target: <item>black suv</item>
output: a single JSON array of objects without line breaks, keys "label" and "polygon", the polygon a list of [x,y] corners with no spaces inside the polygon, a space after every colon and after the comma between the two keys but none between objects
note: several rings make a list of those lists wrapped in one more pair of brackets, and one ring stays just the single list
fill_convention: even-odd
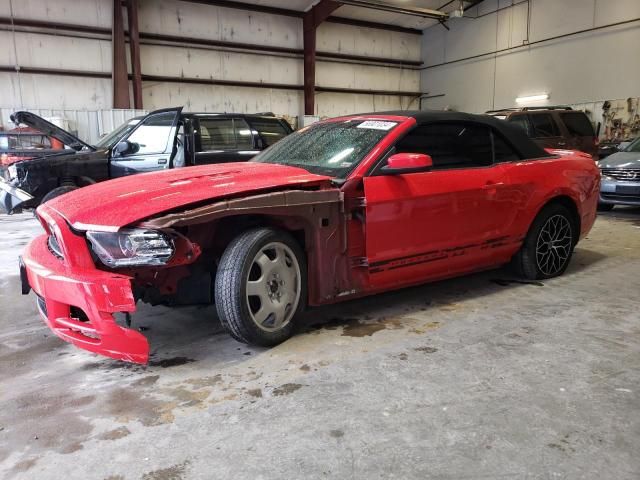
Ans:
[{"label": "black suv", "polygon": [[131,119],[93,145],[89,145],[68,132],[32,113],[23,111],[17,112],[11,117],[14,123],[25,124],[61,141],[67,148],[54,153],[15,163],[3,169],[0,176],[0,205],[8,213],[13,213],[25,208],[31,208],[74,189],[109,179],[139,173],[187,166],[229,162],[247,161],[261,151],[293,131],[286,121],[271,114],[248,114],[182,113],[182,107],[154,111],[144,117]]},{"label": "black suv", "polygon": [[544,107],[528,107],[488,111],[486,113],[495,117],[512,123],[519,126],[539,145],[544,148],[578,150],[589,154],[598,161],[598,140],[592,124],[584,112],[575,110],[567,106],[546,106]]}]

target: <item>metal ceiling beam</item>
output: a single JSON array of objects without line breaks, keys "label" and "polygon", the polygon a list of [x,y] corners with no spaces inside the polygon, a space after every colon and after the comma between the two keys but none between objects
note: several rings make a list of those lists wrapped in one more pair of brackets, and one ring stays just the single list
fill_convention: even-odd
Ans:
[{"label": "metal ceiling beam", "polygon": [[437,10],[428,9],[420,7],[403,7],[374,0],[339,0],[341,4],[370,9],[371,9],[393,13],[409,15],[438,20],[444,20],[448,17],[447,13]]},{"label": "metal ceiling beam", "polygon": [[[225,0],[183,0],[193,3],[197,3],[214,6],[271,14],[299,18],[303,18],[306,12],[283,8],[260,5],[237,1]],[[418,35],[422,35],[422,31],[419,29],[408,28],[400,26],[376,22],[372,22],[342,17],[329,16],[325,21],[332,23],[336,23],[367,28],[378,29]]]}]

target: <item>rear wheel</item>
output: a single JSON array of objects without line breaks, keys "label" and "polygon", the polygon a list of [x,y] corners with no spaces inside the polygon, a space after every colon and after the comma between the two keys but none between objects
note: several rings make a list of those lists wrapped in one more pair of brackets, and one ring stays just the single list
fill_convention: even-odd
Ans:
[{"label": "rear wheel", "polygon": [[223,326],[237,341],[263,346],[272,346],[282,342],[291,336],[294,326],[294,316],[304,308],[306,296],[306,265],[303,253],[296,241],[287,233],[271,228],[259,228],[245,232],[234,239],[224,252],[216,273],[215,292],[215,300],[217,312]]},{"label": "rear wheel", "polygon": [[513,264],[518,274],[532,280],[550,278],[561,275],[566,269],[570,261],[578,236],[575,222],[572,215],[567,208],[559,204],[551,204],[544,208],[535,219],[519,252],[514,256]]},{"label": "rear wheel", "polygon": [[67,193],[75,190],[80,188],[74,185],[67,185],[59,187],[52,190],[45,195],[42,200],[41,204],[45,203],[55,198]]}]

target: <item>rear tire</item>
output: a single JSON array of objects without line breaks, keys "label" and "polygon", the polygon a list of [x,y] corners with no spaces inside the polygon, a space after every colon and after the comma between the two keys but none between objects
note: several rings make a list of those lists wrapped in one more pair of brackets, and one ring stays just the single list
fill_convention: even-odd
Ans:
[{"label": "rear tire", "polygon": [[224,252],[217,270],[215,284],[215,302],[218,315],[223,326],[233,338],[241,342],[261,346],[274,346],[286,340],[293,334],[295,316],[304,309],[306,298],[306,264],[304,254],[299,245],[288,233],[271,228],[257,228],[242,233],[231,242]]},{"label": "rear tire", "polygon": [[554,203],[543,208],[532,224],[521,248],[512,260],[512,264],[518,274],[529,280],[535,280],[552,278],[563,274],[570,262],[578,236],[575,219],[567,208],[560,204]]},{"label": "rear tire", "polygon": [[45,195],[40,203],[43,204],[53,199],[70,192],[80,188],[74,185],[66,185],[64,186],[58,187],[52,190]]}]

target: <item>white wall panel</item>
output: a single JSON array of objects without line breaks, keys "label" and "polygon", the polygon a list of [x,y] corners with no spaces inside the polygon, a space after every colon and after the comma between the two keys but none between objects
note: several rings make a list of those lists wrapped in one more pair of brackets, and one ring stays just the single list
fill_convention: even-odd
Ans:
[{"label": "white wall panel", "polygon": [[419,91],[420,71],[385,67],[324,62],[318,62],[316,68],[316,82],[318,86],[361,89],[399,91]]},{"label": "white wall panel", "polygon": [[[32,33],[15,32],[15,39],[19,65],[23,67],[33,67],[78,70],[82,71],[107,72],[111,70],[111,41],[47,35]],[[1,48],[0,53],[0,65],[15,65],[14,48]],[[14,36],[13,32],[7,31],[0,31],[0,45],[13,46]]]},{"label": "white wall panel", "polygon": [[418,104],[417,99],[405,97],[374,95],[369,95],[342,93],[325,93],[316,93],[316,104],[317,114],[320,118],[358,113],[365,113],[369,112],[406,109],[418,109]]},{"label": "white wall panel", "polygon": [[417,35],[366,28],[333,23],[322,23],[317,30],[317,50],[323,51],[337,52],[347,54],[377,57],[383,57],[416,61],[420,60],[421,37]]},{"label": "white wall panel", "polygon": [[234,9],[213,7],[209,5],[171,0],[141,0],[139,8],[140,30],[146,32],[246,43],[293,48],[302,48],[301,29],[301,20],[296,18]]},{"label": "white wall panel", "polygon": [[595,15],[595,22],[596,26],[605,25],[640,17],[640,1],[636,0],[596,0]]},{"label": "white wall panel", "polygon": [[144,74],[213,79],[238,80],[257,82],[291,84],[302,84],[302,62],[298,59],[255,54],[176,47],[169,48],[165,46],[153,45],[141,45],[141,64]]},{"label": "white wall panel", "polygon": [[[595,0],[536,0],[531,2],[531,22],[530,41],[535,41],[551,37],[565,34],[589,28],[594,24]],[[607,3],[612,3],[612,0],[608,0]]]},{"label": "white wall panel", "polygon": [[26,107],[35,108],[80,109],[107,109],[112,107],[111,79],[75,77],[66,77],[51,75],[40,75],[8,73],[0,72],[0,106],[12,108]]},{"label": "white wall panel", "polygon": [[[445,62],[456,62],[422,70],[422,90],[432,95],[445,93],[445,97],[425,100],[423,106],[433,108],[442,108],[447,106],[466,111],[481,112],[491,108],[513,107],[518,96],[549,92],[551,104],[571,104],[640,96],[640,63],[632,59],[640,58],[640,22],[577,34],[495,54],[496,16],[498,20],[498,49],[520,47],[526,38],[527,20],[527,3],[476,20],[470,19],[464,20],[464,27],[452,28],[449,33],[438,25],[427,29],[423,38],[424,64],[435,65]],[[621,10],[628,8],[625,20],[640,17],[640,1],[629,2],[622,0],[531,0],[531,41],[538,40],[608,24],[604,21],[621,21]],[[477,36],[476,44],[465,51],[464,46]],[[478,54],[489,54],[475,59],[456,61]]]},{"label": "white wall panel", "polygon": [[0,16],[9,18],[12,6],[14,17],[62,23],[77,24],[101,27],[111,27],[112,21],[112,0],[10,0],[1,0],[0,5]]},{"label": "white wall panel", "polygon": [[252,113],[269,111],[283,115],[294,116],[300,115],[300,107],[302,100],[302,92],[294,90],[290,91],[259,88],[235,87],[208,85],[200,85],[158,82],[143,82],[143,97],[145,108],[149,110],[171,106],[184,105],[187,111]]}]

